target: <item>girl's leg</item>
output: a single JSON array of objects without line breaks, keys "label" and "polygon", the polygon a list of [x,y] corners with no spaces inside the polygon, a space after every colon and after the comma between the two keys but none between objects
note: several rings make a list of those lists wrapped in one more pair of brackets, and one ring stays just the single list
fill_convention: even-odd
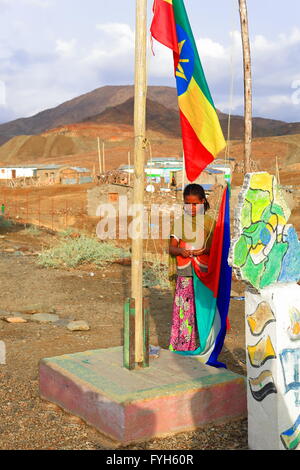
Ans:
[{"label": "girl's leg", "polygon": [[192,351],[198,348],[198,336],[196,322],[196,315],[194,294],[193,281],[193,277],[182,277],[178,276],[177,281],[175,294],[174,298],[170,344],[170,350],[179,351]]}]

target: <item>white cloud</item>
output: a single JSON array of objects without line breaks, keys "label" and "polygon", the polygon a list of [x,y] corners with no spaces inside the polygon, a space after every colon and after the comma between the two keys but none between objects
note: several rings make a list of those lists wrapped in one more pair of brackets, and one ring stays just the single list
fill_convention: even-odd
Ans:
[{"label": "white cloud", "polygon": [[20,5],[31,6],[35,6],[45,8],[47,8],[54,5],[52,0],[0,0],[0,5],[1,7],[14,6],[18,4]]},{"label": "white cloud", "polygon": [[[19,116],[28,116],[45,108],[54,106],[77,95],[107,84],[132,84],[134,79],[134,57],[135,37],[134,30],[126,23],[108,22],[94,25],[95,36],[91,39],[85,36],[83,41],[80,37],[81,32],[76,36],[75,32],[55,35],[50,28],[41,37],[41,42],[35,41],[34,48],[26,35],[26,24],[16,17],[13,29],[20,32],[5,42],[0,42],[0,79],[6,83],[6,96],[8,109]],[[252,63],[253,67],[254,114],[286,120],[300,120],[299,108],[292,99],[292,83],[300,78],[300,68],[298,64],[300,49],[300,28],[294,28],[290,32],[270,38],[260,34],[251,38]],[[239,31],[230,32],[231,44],[226,46],[208,36],[196,40],[200,56],[209,86],[216,106],[223,111],[229,111],[229,102],[232,101],[231,112],[236,113],[243,113],[243,74],[241,36]],[[172,51],[153,40],[154,56],[151,51],[151,44],[149,39],[148,44],[148,84],[175,86]],[[51,6],[53,0],[14,0],[41,7]],[[234,94],[230,97],[230,89],[232,76],[234,81]],[[0,6],[7,5],[13,0],[0,0]]]},{"label": "white cloud", "polygon": [[72,40],[66,41],[59,39],[56,40],[56,45],[55,50],[58,54],[64,58],[69,57],[73,57],[76,51],[77,41],[73,38]]}]

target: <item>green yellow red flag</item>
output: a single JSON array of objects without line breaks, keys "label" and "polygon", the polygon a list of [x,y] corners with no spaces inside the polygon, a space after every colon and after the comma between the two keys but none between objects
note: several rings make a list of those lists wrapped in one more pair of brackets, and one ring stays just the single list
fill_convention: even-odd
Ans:
[{"label": "green yellow red flag", "polygon": [[151,26],[151,34],[158,41],[173,50],[174,56],[175,77],[176,77],[178,97],[186,171],[189,181],[194,181],[208,164],[212,162],[218,153],[225,148],[226,144],[214,104],[205,76],[199,56],[183,0],[154,0],[153,9],[153,18]]}]

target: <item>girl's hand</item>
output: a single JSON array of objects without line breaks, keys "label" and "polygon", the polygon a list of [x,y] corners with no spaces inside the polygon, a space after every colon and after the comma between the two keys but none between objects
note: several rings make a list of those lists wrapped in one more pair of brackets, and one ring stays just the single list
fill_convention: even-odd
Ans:
[{"label": "girl's hand", "polygon": [[192,250],[192,256],[200,256],[206,254],[208,255],[210,252],[210,250],[206,248],[198,250]]},{"label": "girl's hand", "polygon": [[187,258],[191,256],[192,255],[192,251],[190,250],[188,250],[184,248],[180,248],[179,251],[180,249],[180,256],[185,257],[183,258]]}]

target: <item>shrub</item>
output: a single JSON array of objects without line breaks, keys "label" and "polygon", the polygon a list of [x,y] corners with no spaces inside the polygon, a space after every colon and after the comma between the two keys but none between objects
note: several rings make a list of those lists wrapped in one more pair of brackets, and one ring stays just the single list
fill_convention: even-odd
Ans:
[{"label": "shrub", "polygon": [[8,229],[12,227],[14,225],[14,221],[13,223],[12,221],[7,219],[2,216],[0,216],[0,228]]},{"label": "shrub", "polygon": [[92,262],[98,265],[103,265],[112,261],[113,260],[130,256],[129,252],[110,243],[103,243],[91,238],[84,236],[80,236],[79,238],[73,239],[69,239],[50,249],[44,251],[39,255],[38,264],[47,267],[59,267],[63,266],[70,267],[75,267],[83,264]]},{"label": "shrub", "polygon": [[167,289],[170,287],[168,270],[168,266],[164,263],[157,261],[153,261],[151,262],[146,262],[143,272],[143,282],[145,287],[159,287],[163,289]]},{"label": "shrub", "polygon": [[41,231],[38,227],[34,225],[31,225],[25,229],[24,232],[24,233],[28,235],[37,236],[41,235],[42,232]]}]

